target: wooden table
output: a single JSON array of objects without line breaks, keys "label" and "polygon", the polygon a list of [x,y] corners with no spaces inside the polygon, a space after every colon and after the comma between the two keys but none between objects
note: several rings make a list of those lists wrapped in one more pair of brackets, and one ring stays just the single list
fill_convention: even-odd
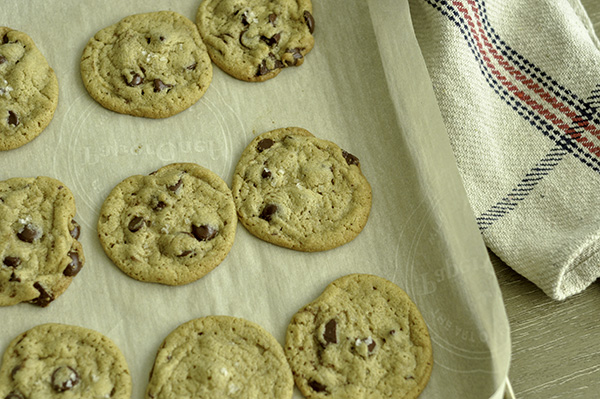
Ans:
[{"label": "wooden table", "polygon": [[582,293],[561,302],[552,300],[533,284],[512,270],[494,255],[490,254],[502,292],[511,329],[512,347],[512,359],[509,379],[517,399],[552,399],[556,398],[575,399],[600,398],[600,285],[595,283]]}]

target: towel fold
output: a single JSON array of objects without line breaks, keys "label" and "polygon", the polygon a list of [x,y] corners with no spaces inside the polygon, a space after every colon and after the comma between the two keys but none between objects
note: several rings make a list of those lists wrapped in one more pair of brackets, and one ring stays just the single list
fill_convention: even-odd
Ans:
[{"label": "towel fold", "polygon": [[582,291],[600,277],[600,43],[581,3],[577,0],[410,0],[412,21],[433,85],[470,203],[486,245],[510,267],[533,282],[552,298],[561,300]]}]

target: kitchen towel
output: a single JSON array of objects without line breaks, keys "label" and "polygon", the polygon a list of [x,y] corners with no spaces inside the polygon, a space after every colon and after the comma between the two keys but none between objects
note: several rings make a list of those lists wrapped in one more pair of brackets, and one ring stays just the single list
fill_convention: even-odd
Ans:
[{"label": "kitchen towel", "polygon": [[464,185],[480,231],[488,248],[517,272],[533,282],[552,298],[562,300],[582,291],[600,276],[600,43],[580,0],[410,0],[411,14],[416,35],[426,63]]}]

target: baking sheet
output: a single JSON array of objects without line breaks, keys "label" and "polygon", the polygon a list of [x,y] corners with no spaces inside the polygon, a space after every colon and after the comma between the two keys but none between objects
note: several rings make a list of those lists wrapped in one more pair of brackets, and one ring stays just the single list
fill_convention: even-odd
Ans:
[{"label": "baking sheet", "polygon": [[[121,348],[129,364],[133,380],[133,398],[142,398],[156,351],[165,336],[183,322],[214,313],[242,317],[262,325],[283,344],[288,321],[298,309],[315,298],[334,279],[350,273],[373,273],[391,280],[407,291],[421,309],[432,335],[435,362],[432,377],[421,398],[481,398],[501,395],[508,371],[510,355],[510,332],[496,280],[463,190],[422,58],[413,34],[407,2],[390,0],[349,2],[342,0],[313,1],[316,45],[301,67],[285,69],[277,78],[261,83],[238,82],[215,67],[213,80],[205,96],[191,108],[169,119],[151,120],[112,113],[94,102],[83,87],[79,73],[79,59],[85,45],[92,34],[130,14],[170,9],[194,20],[199,0],[78,1],[74,0],[5,0],[0,18],[0,24],[29,33],[58,75],[60,90],[59,104],[52,123],[37,139],[21,148],[0,153],[0,179],[45,175],[61,180],[75,193],[87,264],[66,292],[46,309],[24,304],[0,309],[0,351],[21,331],[49,321],[92,328],[110,337]],[[240,224],[231,253],[219,267],[198,281],[180,288],[139,282],[124,275],[105,256],[96,237],[95,226],[101,204],[113,186],[132,174],[147,174],[170,162],[195,162],[214,171],[230,184],[237,157],[256,134],[286,126],[300,126],[360,157],[362,169],[373,187],[373,206],[368,224],[356,240],[340,248],[320,253],[302,253],[274,246],[254,238]]]}]

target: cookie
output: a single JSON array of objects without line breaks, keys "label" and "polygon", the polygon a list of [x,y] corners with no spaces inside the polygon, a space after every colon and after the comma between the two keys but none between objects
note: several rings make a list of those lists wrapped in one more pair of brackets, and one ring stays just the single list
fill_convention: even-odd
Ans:
[{"label": "cookie", "polygon": [[428,330],[420,312],[404,291],[390,281],[373,275],[353,274],[338,279],[330,284],[318,298],[298,311],[293,317],[287,329],[285,352],[292,369],[296,385],[307,398],[345,399],[400,398],[405,399],[416,398],[428,383],[433,363],[432,348]]},{"label": "cookie", "polygon": [[319,251],[331,249],[353,240],[363,229],[370,213],[372,197],[370,184],[362,174],[358,158],[341,149],[334,143],[317,138],[302,128],[292,127],[279,129],[264,133],[255,138],[244,150],[236,167],[232,183],[232,190],[240,222],[254,235],[268,242],[284,247],[302,251]]},{"label": "cookie", "polygon": [[5,27],[0,27],[0,151],[17,148],[29,142],[38,136],[48,125],[52,119],[58,102],[59,91],[57,77],[45,58],[35,45],[33,41],[27,34]]},{"label": "cookie", "polygon": [[55,179],[43,176],[35,178],[13,178],[0,182],[0,306],[10,306],[24,301],[43,307],[47,306],[65,291],[85,263],[82,247],[79,241],[80,227],[74,219],[76,211],[75,202],[72,192],[62,183]]},{"label": "cookie", "polygon": [[0,374],[0,398],[11,399],[42,398],[50,399],[57,398],[96,398],[131,399],[131,379],[127,364],[120,350],[110,339],[98,332],[81,327],[52,323],[37,326],[21,334],[12,341],[4,353]]},{"label": "cookie", "polygon": [[176,114],[192,106],[203,96],[212,80],[212,65],[203,42],[194,23],[180,14],[168,10],[129,16],[115,24],[101,30],[88,42],[83,52],[80,65],[83,82],[91,97],[106,108],[119,113],[151,118],[165,118]]},{"label": "cookie", "polygon": [[211,171],[193,163],[178,163],[165,166],[147,176],[137,175],[125,179],[114,188],[105,200],[100,213],[97,228],[101,244],[109,258],[126,274],[140,281],[161,283],[168,285],[182,285],[199,279],[219,265],[225,259],[233,244],[237,223],[235,208],[230,189],[222,179]]},{"label": "cookie", "polygon": [[268,80],[278,75],[283,68],[302,65],[305,55],[314,47],[313,33],[315,26],[311,0],[202,0],[197,12],[196,21],[211,58],[216,65],[231,76],[244,81],[257,82]]},{"label": "cookie", "polygon": [[205,398],[239,398],[283,399],[292,397],[294,383],[290,369],[281,346],[271,334],[258,325],[247,320],[228,316],[209,316],[190,321],[181,325],[168,335],[158,351],[146,393],[146,399],[160,399],[190,397]]}]

